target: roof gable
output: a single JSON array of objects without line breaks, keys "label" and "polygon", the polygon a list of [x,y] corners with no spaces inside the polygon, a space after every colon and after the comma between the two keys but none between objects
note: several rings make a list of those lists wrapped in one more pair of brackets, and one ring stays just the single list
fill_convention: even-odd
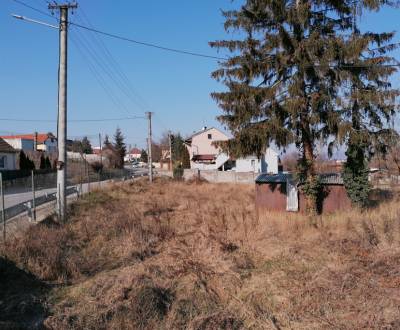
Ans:
[{"label": "roof gable", "polygon": [[229,139],[229,136],[220,130],[214,127],[209,127],[211,128],[204,129],[194,133],[184,141],[188,141],[192,140],[193,137],[197,136],[210,131],[211,130],[215,130],[224,135]]},{"label": "roof gable", "polygon": [[14,148],[5,141],[3,140],[5,139],[0,138],[0,152],[10,153],[14,153],[17,151]]}]

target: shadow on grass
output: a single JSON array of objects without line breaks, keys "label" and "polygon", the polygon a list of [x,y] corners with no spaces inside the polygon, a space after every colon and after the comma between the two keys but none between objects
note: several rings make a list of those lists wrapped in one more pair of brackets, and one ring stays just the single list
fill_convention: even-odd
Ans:
[{"label": "shadow on grass", "polygon": [[45,294],[49,291],[50,287],[41,281],[33,275],[26,272],[20,269],[12,262],[0,257],[0,329],[43,329],[43,322],[47,315],[47,312],[44,303]]}]

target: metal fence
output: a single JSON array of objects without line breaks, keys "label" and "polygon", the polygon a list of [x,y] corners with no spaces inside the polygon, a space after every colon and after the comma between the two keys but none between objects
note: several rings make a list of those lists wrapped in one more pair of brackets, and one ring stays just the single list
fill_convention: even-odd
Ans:
[{"label": "metal fence", "polygon": [[[57,189],[57,175],[56,171],[48,171],[46,172],[33,170],[27,177],[26,173],[20,177],[17,175],[8,176],[0,173],[1,218],[3,235],[5,235],[7,221],[25,212],[26,212],[32,222],[36,220],[36,211],[39,206],[56,201]],[[89,192],[95,187],[97,188],[105,186],[100,183],[111,180],[123,180],[137,176],[143,176],[143,172],[139,173],[133,169],[111,169],[97,168],[84,161],[69,160],[67,168],[67,196],[75,194],[78,196]],[[55,202],[53,207],[57,208]]]}]

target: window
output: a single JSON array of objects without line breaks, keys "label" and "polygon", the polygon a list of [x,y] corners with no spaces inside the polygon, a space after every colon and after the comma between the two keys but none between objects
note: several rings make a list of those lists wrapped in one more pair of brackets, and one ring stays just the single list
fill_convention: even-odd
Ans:
[{"label": "window", "polygon": [[208,134],[208,138],[209,140],[212,139],[212,134]]},{"label": "window", "polygon": [[3,168],[4,170],[6,163],[6,156],[0,156],[0,168]]},{"label": "window", "polygon": [[253,160],[255,159],[251,160],[251,165],[254,169],[255,165],[255,160]]}]

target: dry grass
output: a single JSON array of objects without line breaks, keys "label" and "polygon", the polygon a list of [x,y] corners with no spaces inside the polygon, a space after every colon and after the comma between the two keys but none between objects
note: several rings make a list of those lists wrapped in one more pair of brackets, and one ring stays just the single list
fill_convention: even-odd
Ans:
[{"label": "dry grass", "polygon": [[357,211],[312,219],[293,214],[281,213],[264,214],[257,219],[254,208],[254,187],[245,185],[211,184],[197,182],[187,183],[159,180],[150,187],[145,182],[117,185],[106,191],[93,193],[73,206],[69,224],[62,226],[50,222],[30,228],[25,234],[15,238],[7,248],[7,256],[20,267],[34,274],[40,279],[57,285],[48,296],[50,314],[45,321],[46,327],[54,329],[328,329],[356,329],[363,328],[400,329],[400,207],[396,198],[371,211],[361,213]]}]

